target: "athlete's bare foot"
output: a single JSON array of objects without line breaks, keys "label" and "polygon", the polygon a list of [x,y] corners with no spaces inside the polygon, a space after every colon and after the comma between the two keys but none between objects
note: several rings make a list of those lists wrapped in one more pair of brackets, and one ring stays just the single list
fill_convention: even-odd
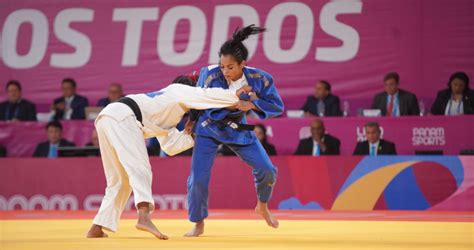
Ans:
[{"label": "athlete's bare foot", "polygon": [[203,234],[204,232],[204,221],[200,221],[196,223],[193,229],[184,235],[184,237],[197,237]]},{"label": "athlete's bare foot", "polygon": [[161,240],[168,240],[168,236],[165,235],[161,233],[151,221],[147,222],[138,222],[135,227],[139,230],[148,232],[152,234]]},{"label": "athlete's bare foot", "polygon": [[265,203],[258,201],[258,203],[255,209],[256,213],[260,214],[265,220],[269,226],[274,227],[272,228],[277,228],[279,227],[279,223],[277,219],[275,219],[271,213],[268,208],[267,203]]},{"label": "athlete's bare foot", "polygon": [[151,220],[151,216],[148,203],[144,204],[140,203],[139,205],[138,203],[138,221],[135,227],[139,230],[148,232],[152,234],[156,237],[162,240],[167,240],[168,238],[169,237],[161,233]]},{"label": "athlete's bare foot", "polygon": [[108,235],[102,231],[102,227],[94,224],[94,226],[93,224],[88,232],[86,237],[89,238],[104,238],[108,237]]}]

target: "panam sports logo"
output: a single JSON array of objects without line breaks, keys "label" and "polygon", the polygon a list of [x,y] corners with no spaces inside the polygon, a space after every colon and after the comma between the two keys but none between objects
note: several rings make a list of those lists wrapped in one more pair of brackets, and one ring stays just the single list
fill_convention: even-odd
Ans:
[{"label": "panam sports logo", "polygon": [[412,142],[413,146],[442,146],[446,144],[445,131],[443,127],[416,127],[412,129]]}]

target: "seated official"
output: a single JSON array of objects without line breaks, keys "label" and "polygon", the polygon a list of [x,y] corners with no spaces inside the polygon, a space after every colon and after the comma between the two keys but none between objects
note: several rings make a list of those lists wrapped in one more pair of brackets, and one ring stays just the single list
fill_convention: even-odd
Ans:
[{"label": "seated official", "polygon": [[88,105],[88,98],[76,94],[76,87],[77,85],[74,79],[70,78],[65,78],[61,84],[62,96],[54,100],[53,105],[53,110],[55,111],[54,120],[76,120],[85,119],[85,109]]},{"label": "seated official", "polygon": [[331,86],[329,82],[322,80],[317,82],[315,86],[315,90],[314,95],[308,96],[306,101],[304,105],[301,109],[305,112],[305,116],[343,116],[340,107],[340,102],[339,97],[331,94]]},{"label": "seated official", "polygon": [[311,122],[311,137],[304,139],[300,140],[299,144],[295,153],[295,155],[310,155],[314,156],[327,155],[340,155],[340,140],[333,136],[326,134],[324,123],[318,119]]},{"label": "seated official", "polygon": [[378,122],[368,122],[365,126],[366,136],[367,140],[362,142],[358,142],[355,149],[353,153],[355,155],[368,155],[372,156],[383,155],[397,155],[396,151],[395,144],[386,140],[380,139],[381,131]]},{"label": "seated official", "polygon": [[48,140],[44,142],[38,144],[32,157],[39,157],[58,158],[58,147],[75,146],[75,144],[66,140],[62,138],[62,124],[58,121],[52,121],[47,124],[46,128]]},{"label": "seated official", "polygon": [[123,90],[121,84],[117,83],[111,83],[108,88],[108,93],[107,97],[101,99],[97,102],[97,106],[100,107],[104,107],[108,105],[110,103],[115,101],[124,96]]},{"label": "seated official", "polygon": [[0,103],[0,120],[5,121],[36,121],[36,106],[31,102],[27,100],[22,98],[22,88],[20,82],[14,80],[10,80],[6,85],[6,89],[8,100],[4,102]]},{"label": "seated official", "polygon": [[400,78],[398,73],[392,72],[387,74],[384,78],[384,92],[378,94],[374,97],[371,109],[380,109],[383,116],[399,116],[420,115],[420,111],[418,101],[416,95],[404,90],[399,88],[399,82]]},{"label": "seated official", "polygon": [[436,99],[431,108],[431,113],[435,115],[445,115],[450,116],[457,115],[470,114],[474,114],[474,90],[469,89],[469,78],[466,73],[462,72],[458,72],[451,75],[448,84],[448,88],[444,90],[438,92]]}]

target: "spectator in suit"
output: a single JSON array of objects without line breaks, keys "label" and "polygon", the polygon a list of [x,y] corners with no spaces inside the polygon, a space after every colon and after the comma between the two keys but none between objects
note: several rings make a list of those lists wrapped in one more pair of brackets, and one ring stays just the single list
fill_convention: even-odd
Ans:
[{"label": "spectator in suit", "polygon": [[439,91],[437,95],[436,99],[431,108],[431,113],[435,115],[453,115],[474,114],[474,91],[469,88],[469,78],[466,73],[462,72],[455,72],[450,78],[448,84],[448,88],[444,90]]},{"label": "spectator in suit", "polygon": [[3,158],[7,156],[7,152],[6,147],[5,147],[2,145],[0,145],[0,158]]},{"label": "spectator in suit", "polygon": [[384,92],[378,94],[374,97],[371,109],[380,109],[383,116],[401,116],[416,115],[420,115],[420,112],[417,97],[413,94],[407,91],[403,90],[399,88],[399,82],[400,78],[398,73],[392,72],[387,74],[384,78]]},{"label": "spectator in suit", "polygon": [[53,110],[55,111],[54,120],[76,120],[85,119],[85,109],[89,104],[87,98],[76,94],[76,89],[77,85],[75,80],[71,78],[64,78],[61,85],[62,95],[61,97],[55,99],[53,105]]},{"label": "spectator in suit", "polygon": [[368,122],[365,126],[367,140],[362,142],[358,142],[354,151],[353,155],[368,155],[372,156],[383,155],[397,155],[396,151],[395,144],[386,140],[380,139],[381,131],[378,122]]},{"label": "spectator in suit", "polygon": [[299,144],[295,153],[295,155],[310,155],[314,156],[327,155],[340,155],[340,140],[335,137],[331,135],[326,133],[324,124],[321,120],[317,119],[311,122],[311,137],[300,140]]},{"label": "spectator in suit", "polygon": [[101,99],[97,102],[97,106],[101,107],[105,107],[106,106],[110,103],[115,101],[124,96],[122,85],[118,83],[112,83],[109,85],[108,92],[108,96]]},{"label": "spectator in suit", "polygon": [[315,86],[315,90],[314,95],[308,96],[306,101],[302,109],[305,113],[305,116],[342,116],[342,113],[340,109],[340,102],[339,97],[331,94],[331,86],[329,82],[324,80],[320,80],[322,81],[317,82]]},{"label": "spectator in suit", "polygon": [[10,80],[6,85],[6,89],[8,100],[4,102],[0,103],[0,120],[5,121],[36,121],[36,106],[31,102],[27,100],[22,98],[22,88],[20,82],[14,80]]},{"label": "spectator in suit", "polygon": [[32,157],[39,157],[58,158],[58,147],[75,146],[75,144],[66,140],[62,138],[62,124],[58,121],[52,121],[47,124],[46,128],[48,140],[44,142],[38,144],[34,153]]}]

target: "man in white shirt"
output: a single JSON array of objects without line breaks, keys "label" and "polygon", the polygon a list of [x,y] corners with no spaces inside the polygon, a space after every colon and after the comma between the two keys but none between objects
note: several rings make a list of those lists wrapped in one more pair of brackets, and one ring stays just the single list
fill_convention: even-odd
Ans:
[{"label": "man in white shirt", "polygon": [[106,192],[99,210],[87,235],[90,238],[108,237],[101,229],[105,229],[115,232],[122,212],[132,191],[138,212],[138,221],[135,228],[151,233],[160,239],[169,239],[166,235],[162,234],[151,221],[151,213],[154,209],[154,202],[151,189],[152,179],[151,167],[147,153],[144,138],[157,137],[162,149],[169,155],[174,155],[192,147],[194,142],[191,136],[180,132],[175,128],[185,113],[192,109],[202,110],[213,108],[224,108],[236,105],[239,101],[240,94],[250,92],[251,88],[247,86],[237,90],[227,90],[220,88],[198,88],[180,84],[172,84],[161,90],[145,94],[139,94],[129,95],[105,107],[100,113],[95,122],[99,138],[99,143],[107,184]]}]

